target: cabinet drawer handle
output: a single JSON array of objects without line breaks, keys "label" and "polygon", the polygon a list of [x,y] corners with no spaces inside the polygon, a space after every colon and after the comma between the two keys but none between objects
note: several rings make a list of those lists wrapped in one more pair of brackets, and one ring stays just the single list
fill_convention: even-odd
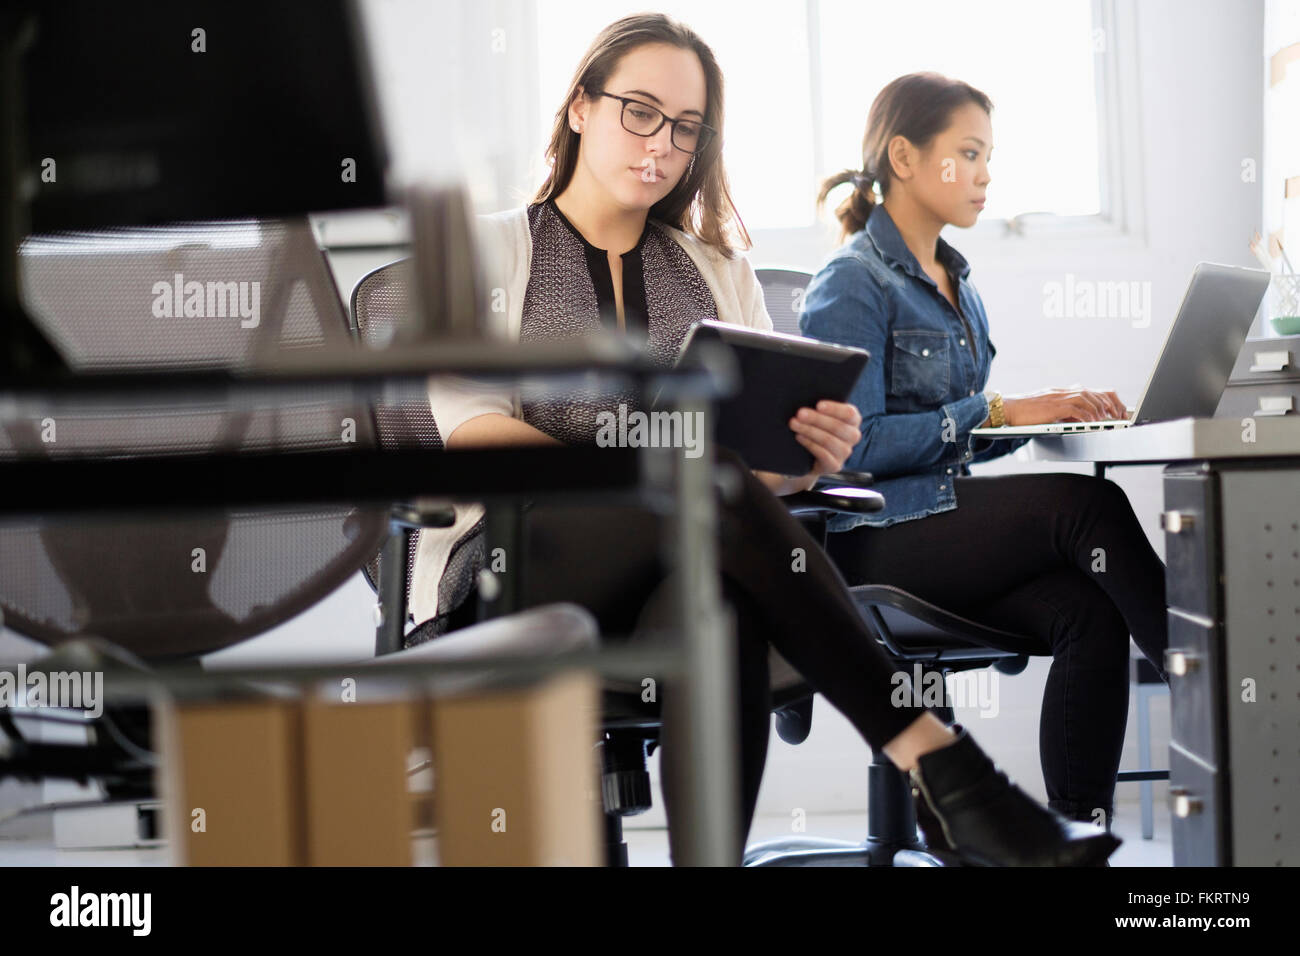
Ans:
[{"label": "cabinet drawer handle", "polygon": [[1202,799],[1192,794],[1187,788],[1179,787],[1171,787],[1168,794],[1169,805],[1173,815],[1180,818],[1188,818],[1202,812],[1204,804]]},{"label": "cabinet drawer handle", "polygon": [[1175,511],[1161,512],[1160,518],[1162,529],[1169,533],[1177,534],[1192,530],[1195,524],[1194,517],[1191,513]]},{"label": "cabinet drawer handle", "polygon": [[1277,416],[1290,414],[1295,411],[1295,401],[1294,396],[1284,395],[1282,396],[1261,396],[1258,401],[1258,406],[1254,413],[1255,416]]},{"label": "cabinet drawer handle", "polygon": [[1172,675],[1181,677],[1189,674],[1199,668],[1201,659],[1199,655],[1180,649],[1167,649],[1164,654],[1165,670]]},{"label": "cabinet drawer handle", "polygon": [[1259,352],[1255,352],[1255,363],[1250,368],[1250,372],[1274,372],[1286,370],[1291,363],[1291,355],[1289,351]]}]

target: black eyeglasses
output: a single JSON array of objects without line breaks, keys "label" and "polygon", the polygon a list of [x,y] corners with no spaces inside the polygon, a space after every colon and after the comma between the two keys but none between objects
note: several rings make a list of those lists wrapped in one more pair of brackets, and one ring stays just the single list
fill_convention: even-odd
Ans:
[{"label": "black eyeglasses", "polygon": [[622,105],[621,122],[624,129],[638,136],[649,137],[658,132],[666,122],[672,125],[671,140],[674,146],[684,152],[694,154],[704,149],[716,133],[715,129],[698,121],[686,119],[672,119],[655,107],[637,100],[600,91],[595,94],[618,100]]}]

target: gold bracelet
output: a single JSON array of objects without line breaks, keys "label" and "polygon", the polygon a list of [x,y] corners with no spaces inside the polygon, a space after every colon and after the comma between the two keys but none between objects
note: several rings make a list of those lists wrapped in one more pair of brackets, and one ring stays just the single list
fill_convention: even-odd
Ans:
[{"label": "gold bracelet", "polygon": [[1002,427],[1006,425],[1006,421],[1002,395],[998,392],[993,392],[988,402],[989,410],[989,419],[991,427]]}]

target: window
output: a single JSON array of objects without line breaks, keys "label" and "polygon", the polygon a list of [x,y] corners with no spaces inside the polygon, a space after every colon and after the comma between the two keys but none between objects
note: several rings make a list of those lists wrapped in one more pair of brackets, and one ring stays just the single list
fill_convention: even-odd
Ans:
[{"label": "window", "polygon": [[1105,34],[1094,32],[1091,0],[1001,0],[975,5],[964,0],[927,0],[923,3],[863,3],[859,0],[819,0],[820,65],[827,172],[861,165],[861,143],[869,107],[877,92],[892,79],[910,72],[933,70],[969,83],[993,99],[993,150],[990,166],[991,181],[983,219],[1003,219],[1027,212],[1045,212],[1063,216],[1086,216],[1101,213],[1095,46],[1104,49]]},{"label": "window", "polygon": [[[1103,212],[1097,70],[1108,37],[1094,26],[1094,0],[997,0],[996,4],[972,4],[965,0],[928,0],[906,3],[871,0],[757,0],[728,2],[658,4],[656,8],[687,23],[713,48],[728,83],[724,155],[737,206],[750,229],[786,229],[812,226],[816,186],[824,175],[861,165],[861,142],[871,101],[885,84],[901,74],[930,69],[970,82],[993,99],[994,148],[985,221],[1039,211],[1063,217],[1091,217]],[[620,16],[645,9],[644,3],[601,0],[538,0],[540,128],[547,134],[577,61],[600,29]]]}]

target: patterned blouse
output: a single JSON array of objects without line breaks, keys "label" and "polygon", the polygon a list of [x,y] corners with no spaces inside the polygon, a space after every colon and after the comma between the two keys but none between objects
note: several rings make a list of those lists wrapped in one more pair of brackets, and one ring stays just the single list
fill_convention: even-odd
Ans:
[{"label": "patterned blouse", "polygon": [[[533,254],[520,327],[521,342],[579,338],[603,329],[618,331],[617,309],[607,252],[590,244],[550,200],[527,208]],[[641,344],[650,360],[668,367],[675,362],[688,331],[701,319],[717,319],[716,305],[706,281],[682,247],[653,220],[649,219],[635,247],[622,255],[623,300],[626,332]],[[523,421],[567,444],[594,444],[598,425],[595,417],[601,409],[615,409],[623,401],[631,410],[637,406],[630,394],[608,394],[577,388],[522,401]]]}]

